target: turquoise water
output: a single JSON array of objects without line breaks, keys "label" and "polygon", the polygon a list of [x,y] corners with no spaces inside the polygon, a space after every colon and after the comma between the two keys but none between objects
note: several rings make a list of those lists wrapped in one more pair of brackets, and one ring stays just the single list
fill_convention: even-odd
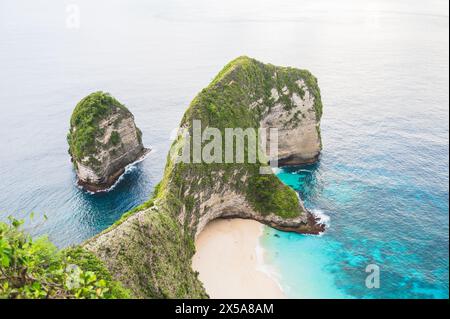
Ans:
[{"label": "turquoise water", "polygon": [[[406,160],[397,164],[395,169],[371,169],[371,166],[393,165],[389,160],[373,161],[369,152],[364,157],[364,172],[358,169],[359,164],[355,161],[344,164],[342,160],[324,153],[319,164],[303,167],[282,169],[278,175],[286,184],[296,189],[305,200],[307,207],[326,220],[328,227],[325,233],[320,236],[301,235],[284,233],[266,227],[262,243],[268,253],[268,263],[275,265],[281,275],[281,283],[287,295],[296,298],[448,298],[448,191],[443,183],[447,177],[445,168],[440,176],[426,174],[428,169],[412,162],[409,167]],[[380,289],[368,289],[365,285],[366,274],[365,269],[370,263],[380,266]],[[434,157],[444,156],[444,149],[437,148]]]},{"label": "turquoise water", "polygon": [[[318,77],[324,104],[322,127],[324,150],[318,165],[280,171],[280,178],[300,192],[308,208],[329,216],[329,226],[324,236],[300,236],[267,229],[264,241],[270,262],[278,269],[283,286],[290,297],[438,298],[448,297],[449,243],[448,199],[449,103],[449,32],[448,1],[390,0],[207,0],[126,1],[116,0],[0,0],[0,220],[6,220],[8,215],[25,218],[35,211],[36,220],[25,225],[34,236],[46,234],[60,247],[77,244],[108,227],[125,212],[145,201],[162,175],[172,131],[179,123],[190,101],[228,61],[245,54],[266,62],[309,69]],[[70,116],[77,100],[98,89],[110,92],[133,112],[146,144],[155,149],[148,158],[130,170],[113,191],[92,195],[77,189],[66,142]],[[380,265],[380,289],[365,289],[365,266],[369,263]],[[77,3],[80,13],[80,28],[66,28],[66,4]],[[48,216],[47,222],[41,223],[44,213]]]}]

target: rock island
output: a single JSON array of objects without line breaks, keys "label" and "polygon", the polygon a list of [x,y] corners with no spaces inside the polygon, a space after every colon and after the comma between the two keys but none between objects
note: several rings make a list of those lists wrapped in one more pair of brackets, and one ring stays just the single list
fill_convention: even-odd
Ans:
[{"label": "rock island", "polygon": [[109,189],[125,171],[126,166],[142,158],[150,151],[142,145],[142,132],[136,126],[133,115],[127,108],[108,93],[100,92],[95,92],[82,99],[75,107],[70,122],[70,130],[68,136],[69,150],[77,175],[79,185],[88,190],[94,192]]}]

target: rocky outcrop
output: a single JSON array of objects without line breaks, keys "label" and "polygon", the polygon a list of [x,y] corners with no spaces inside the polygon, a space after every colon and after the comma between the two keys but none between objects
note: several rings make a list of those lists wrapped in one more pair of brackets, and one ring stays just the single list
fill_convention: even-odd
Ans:
[{"label": "rocky outcrop", "polygon": [[[324,231],[324,225],[317,222],[316,217],[308,213],[292,218],[284,218],[274,214],[266,215],[262,215],[256,211],[249,203],[247,199],[241,193],[228,191],[224,191],[212,195],[204,202],[200,206],[202,211],[205,211],[207,207],[211,207],[210,212],[201,216],[196,227],[196,236],[201,233],[205,226],[211,221],[220,218],[239,218],[255,220],[274,228],[285,231],[309,234],[318,234]],[[302,210],[307,212],[300,200],[299,204]],[[182,219],[182,215],[180,215],[179,222]]]},{"label": "rocky outcrop", "polygon": [[[294,90],[290,89],[285,85],[280,91],[275,88],[271,88],[271,98],[274,106],[265,112],[260,122],[260,126],[264,128],[276,127],[278,130],[278,154],[277,159],[280,165],[298,165],[312,163],[317,161],[322,147],[321,142],[320,130],[321,104],[318,95],[313,93],[314,87],[312,89],[305,83],[305,79],[301,79],[294,82]],[[267,142],[270,143],[270,135]],[[285,107],[288,102],[289,108]]]},{"label": "rocky outcrop", "polygon": [[[84,247],[102,259],[118,281],[122,281],[138,297],[175,298],[197,298],[207,296],[191,266],[191,259],[195,251],[194,239],[209,222],[217,218],[250,218],[282,230],[303,233],[316,234],[324,230],[324,226],[304,207],[296,192],[284,184],[273,174],[260,174],[261,170],[267,171],[267,161],[254,163],[248,160],[248,149],[245,149],[244,163],[210,163],[191,161],[179,162],[179,151],[191,144],[185,134],[179,134],[173,144],[168,157],[163,179],[156,188],[151,200],[129,213],[109,229],[85,243]],[[223,135],[226,128],[278,128],[279,152],[276,156],[282,163],[293,164],[308,163],[317,159],[321,148],[320,133],[320,122],[322,107],[317,80],[308,71],[274,66],[241,56],[227,65],[217,76],[208,87],[201,91],[192,102],[179,125],[192,134],[194,129],[194,120],[201,120],[202,130],[208,127],[217,128]]]},{"label": "rocky outcrop", "polygon": [[79,184],[89,191],[98,191],[106,189],[113,185],[124,171],[126,166],[138,160],[146,154],[149,150],[143,147],[141,132],[135,125],[134,118],[128,109],[107,93],[95,92],[86,97],[77,104],[72,116],[70,130],[68,137],[69,151],[76,170]]}]

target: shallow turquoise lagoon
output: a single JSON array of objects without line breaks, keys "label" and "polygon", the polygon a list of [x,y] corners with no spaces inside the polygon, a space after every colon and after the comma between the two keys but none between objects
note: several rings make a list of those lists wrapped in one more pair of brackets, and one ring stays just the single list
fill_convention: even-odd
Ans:
[{"label": "shallow turquoise lagoon", "polygon": [[[388,174],[383,170],[373,174],[355,174],[356,161],[346,165],[342,165],[324,156],[319,164],[304,167],[280,169],[278,175],[286,184],[296,189],[305,200],[307,206],[328,225],[326,232],[319,236],[284,233],[266,227],[262,241],[267,253],[267,262],[275,267],[280,277],[279,281],[288,296],[295,298],[448,298],[448,209],[448,194],[446,189],[434,186],[435,176],[427,178],[417,176],[411,180],[406,174]],[[380,270],[380,288],[366,288],[366,266],[376,264]],[[411,174],[420,173],[420,167],[411,167]],[[368,154],[365,163],[371,162]]]}]

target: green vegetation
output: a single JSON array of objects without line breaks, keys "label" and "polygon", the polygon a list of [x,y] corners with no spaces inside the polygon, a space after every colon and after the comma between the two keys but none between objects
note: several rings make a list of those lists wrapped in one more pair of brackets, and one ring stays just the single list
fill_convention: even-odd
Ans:
[{"label": "green vegetation", "polygon": [[[96,249],[95,253],[114,271],[116,278],[132,291],[134,296],[138,298],[205,298],[207,295],[195,272],[191,269],[191,258],[195,251],[194,240],[189,234],[184,232],[179,222],[164,210],[159,211],[151,209],[138,217],[133,215],[118,222],[113,228],[122,225],[113,235],[110,229],[99,235],[107,238],[108,248]],[[90,249],[89,244],[92,240],[84,244]],[[113,254],[113,258],[108,257]]]},{"label": "green vegetation", "polygon": [[103,262],[98,259],[95,255],[87,251],[80,247],[71,247],[66,249],[62,252],[67,258],[67,260],[71,263],[76,265],[85,271],[89,271],[95,274],[97,278],[102,278],[106,283],[107,288],[109,293],[104,296],[109,298],[124,299],[132,298],[132,294],[128,289],[124,288],[120,282],[114,280],[108,269],[105,266]]},{"label": "green vegetation", "polygon": [[111,145],[116,146],[119,144],[120,144],[121,141],[119,133],[117,131],[113,131],[111,134],[109,142]]},{"label": "green vegetation", "polygon": [[294,190],[289,188],[287,189],[278,183],[276,179],[269,175],[256,175],[251,177],[247,189],[248,197],[258,211],[265,213],[275,211],[283,218],[290,218],[298,216],[298,198]]},{"label": "green vegetation", "polygon": [[[276,89],[280,98],[279,102],[288,110],[294,108],[291,96],[294,92],[303,98],[305,94],[304,89],[298,85],[298,81],[303,81],[310,93],[314,96],[316,117],[319,121],[322,114],[321,98],[316,79],[309,71],[285,67],[277,67],[270,64],[265,64],[244,56],[236,59],[228,64],[216,77],[207,88],[203,89],[194,99],[184,116],[181,125],[188,127],[192,130],[192,120],[201,120],[203,128],[210,126],[220,129],[223,137],[225,128],[258,128],[261,118],[274,104],[271,94],[271,89]],[[243,188],[247,188],[247,198],[253,205],[254,209],[265,215],[273,213],[282,217],[295,217],[302,213],[296,194],[288,187],[280,182],[276,176],[259,176],[259,168],[265,164],[246,163],[242,164],[191,164],[182,166],[178,163],[172,170],[176,178],[172,178],[171,189],[179,192],[188,187],[191,193],[199,192],[223,181],[240,192]],[[304,115],[297,112],[286,125],[296,126]],[[239,179],[244,176],[253,176],[249,183],[243,186]],[[258,101],[263,101],[256,104],[256,111],[247,107]],[[273,193],[267,198],[267,189]],[[184,185],[185,181],[189,181],[190,185]],[[247,160],[247,148],[244,156]]]},{"label": "green vegetation", "polygon": [[[98,125],[100,121],[114,112],[118,112],[122,115],[129,115],[128,109],[109,94],[100,91],[91,94],[84,98],[78,103],[73,112],[70,123],[70,131],[67,137],[69,145],[69,152],[76,160],[80,161],[87,156],[95,152],[98,146],[97,137],[103,134]],[[120,143],[120,138],[112,137],[111,143]]]},{"label": "green vegetation", "polygon": [[[171,210],[162,199],[162,187],[160,182],[155,188],[150,200],[126,213],[111,227],[86,242],[83,247],[96,253],[115,274],[116,278],[133,292],[133,296],[139,298],[207,298],[208,296],[198,278],[198,274],[191,269],[191,258],[195,252],[194,239],[189,232],[185,232]],[[94,248],[89,245],[101,236],[105,236],[109,247],[103,248]],[[117,230],[119,225],[123,226]],[[111,253],[114,257],[110,258]]]},{"label": "green vegetation", "polygon": [[[314,104],[317,120],[321,119],[323,106],[317,80],[308,70],[299,69],[288,67],[280,67],[269,64],[265,64],[245,56],[241,56],[227,64],[214,79],[207,88],[203,89],[199,94],[192,102],[190,107],[184,116],[183,122],[190,118],[206,120],[198,116],[214,108],[220,120],[227,118],[232,125],[236,120],[240,120],[235,116],[244,111],[240,108],[243,107],[248,110],[248,105],[262,97],[263,102],[258,107],[259,115],[268,108],[272,107],[274,103],[271,97],[271,89],[276,88],[281,101],[286,109],[292,108],[292,102],[287,94],[284,94],[283,89],[287,88],[289,94],[296,93],[303,98],[305,93],[297,84],[296,81],[303,80],[308,90],[314,98]],[[218,123],[214,122],[214,127],[221,127],[221,122]],[[200,103],[202,107],[200,111],[198,107]],[[229,127],[240,127],[238,126],[226,126]]]},{"label": "green vegetation", "polygon": [[11,219],[11,224],[0,223],[0,298],[15,298],[19,299],[26,298],[87,298],[91,299],[116,298],[127,298],[131,296],[129,291],[122,287],[120,283],[113,281],[111,275],[98,258],[81,248],[76,248],[60,251],[45,237],[34,240],[28,235],[20,230],[23,221]]}]

